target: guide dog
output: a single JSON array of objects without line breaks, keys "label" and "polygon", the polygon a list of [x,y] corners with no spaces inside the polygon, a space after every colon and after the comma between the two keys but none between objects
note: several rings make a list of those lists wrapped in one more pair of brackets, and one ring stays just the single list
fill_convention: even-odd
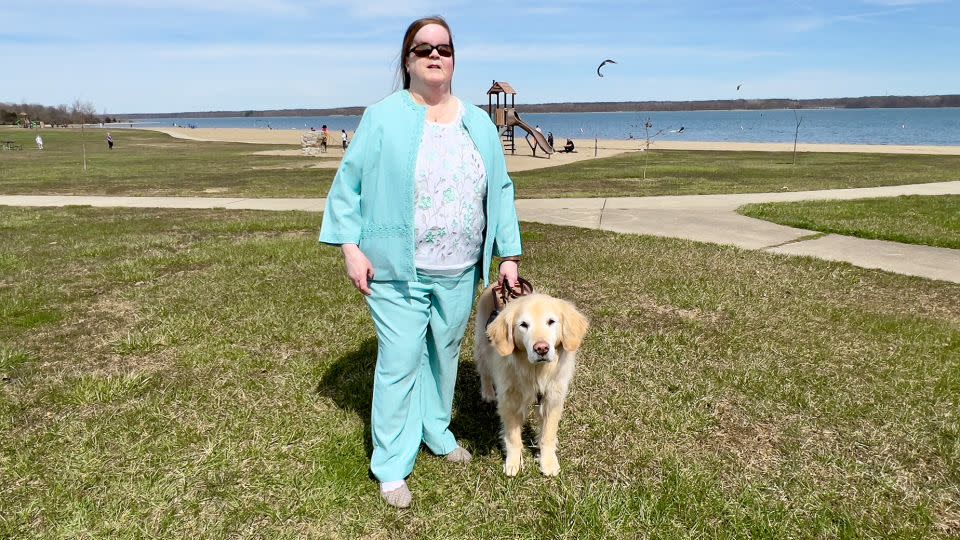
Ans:
[{"label": "guide dog", "polygon": [[576,356],[589,326],[588,320],[569,302],[543,294],[534,293],[510,300],[491,322],[487,324],[496,307],[492,286],[482,293],[478,303],[475,325],[475,358],[481,383],[481,397],[486,401],[496,401],[501,422],[505,453],[504,474],[514,476],[522,469],[522,449],[521,431],[530,406],[538,403],[540,415],[539,460],[540,470],[545,475],[554,476],[561,472],[557,452],[557,433],[565,399],[574,373]]}]

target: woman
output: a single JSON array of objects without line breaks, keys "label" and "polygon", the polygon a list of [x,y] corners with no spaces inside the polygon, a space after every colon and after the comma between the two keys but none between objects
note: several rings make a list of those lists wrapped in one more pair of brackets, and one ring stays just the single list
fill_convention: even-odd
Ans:
[{"label": "woman", "polygon": [[460,347],[479,280],[487,284],[491,258],[500,256],[499,276],[516,285],[521,242],[514,201],[514,187],[507,173],[500,138],[487,113],[454,97],[450,91],[455,61],[452,36],[448,24],[440,16],[416,20],[407,29],[402,44],[398,73],[403,89],[367,108],[348,148],[329,193],[319,241],[341,247],[349,279],[365,297],[377,331],[378,345],[371,418],[373,447],[370,470],[380,482],[380,494],[390,506],[408,507],[413,497],[404,479],[411,473],[422,441],[433,453],[453,462],[466,463],[472,458],[449,430]]}]

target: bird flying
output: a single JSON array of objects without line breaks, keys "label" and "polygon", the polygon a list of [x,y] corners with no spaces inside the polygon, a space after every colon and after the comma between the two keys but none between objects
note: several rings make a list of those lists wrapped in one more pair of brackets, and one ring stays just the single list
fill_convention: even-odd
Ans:
[{"label": "bird flying", "polygon": [[742,85],[742,83],[740,84],[738,84],[736,88],[739,91]]},{"label": "bird flying", "polygon": [[612,63],[616,64],[617,62],[611,59],[605,59],[597,68],[597,74],[599,77],[603,77],[603,75],[600,70],[604,66],[609,63]]}]

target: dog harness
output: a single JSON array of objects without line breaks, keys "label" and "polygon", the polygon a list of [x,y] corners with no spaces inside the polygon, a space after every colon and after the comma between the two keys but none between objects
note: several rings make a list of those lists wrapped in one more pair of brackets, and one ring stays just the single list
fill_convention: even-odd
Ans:
[{"label": "dog harness", "polygon": [[502,280],[492,287],[495,308],[486,321],[487,328],[504,308],[509,301],[533,293],[533,288],[530,282],[518,276],[518,286],[516,289],[510,286],[505,275]]}]

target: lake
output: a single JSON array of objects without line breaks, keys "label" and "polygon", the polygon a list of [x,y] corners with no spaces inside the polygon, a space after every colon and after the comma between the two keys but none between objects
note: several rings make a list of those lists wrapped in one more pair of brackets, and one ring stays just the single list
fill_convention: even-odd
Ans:
[{"label": "lake", "polygon": [[[888,109],[826,109],[738,111],[628,112],[587,113],[528,113],[521,116],[530,126],[539,125],[544,133],[552,132],[555,138],[645,139],[644,125],[649,119],[649,133],[656,140],[716,141],[725,142],[793,142],[796,128],[799,121],[799,142],[807,143],[960,146],[960,108],[892,108]],[[178,125],[183,126],[230,128],[298,129],[320,128],[324,123],[334,132],[344,129],[353,132],[359,121],[359,116],[294,116],[290,117],[257,117],[146,119],[135,121],[135,126],[153,127]]]}]

